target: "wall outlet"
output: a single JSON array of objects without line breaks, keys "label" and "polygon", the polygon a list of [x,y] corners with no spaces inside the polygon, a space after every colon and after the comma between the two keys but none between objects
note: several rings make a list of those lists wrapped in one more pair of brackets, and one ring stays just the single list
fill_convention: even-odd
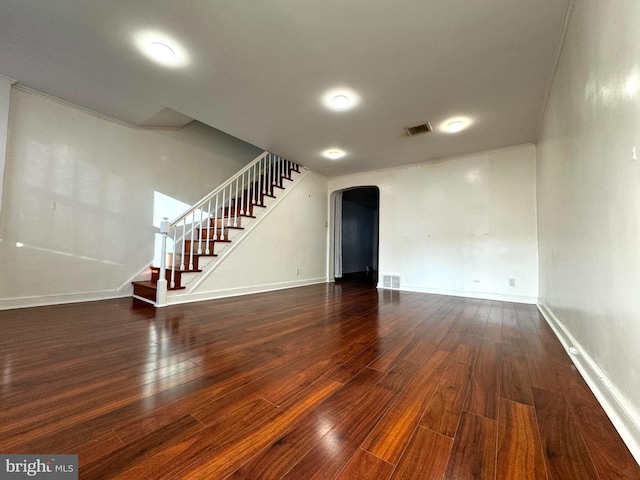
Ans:
[{"label": "wall outlet", "polygon": [[296,274],[297,276],[300,275],[300,269],[298,266],[296,269]]},{"label": "wall outlet", "polygon": [[510,277],[509,276],[508,281],[510,287],[515,287],[516,285],[516,281],[515,277]]}]

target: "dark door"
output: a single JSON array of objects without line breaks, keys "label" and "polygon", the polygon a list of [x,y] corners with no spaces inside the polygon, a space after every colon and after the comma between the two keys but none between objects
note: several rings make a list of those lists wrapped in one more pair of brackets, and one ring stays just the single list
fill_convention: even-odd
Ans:
[{"label": "dark door", "polygon": [[364,281],[370,283],[377,283],[378,258],[379,191],[378,187],[360,187],[342,191],[342,280]]}]

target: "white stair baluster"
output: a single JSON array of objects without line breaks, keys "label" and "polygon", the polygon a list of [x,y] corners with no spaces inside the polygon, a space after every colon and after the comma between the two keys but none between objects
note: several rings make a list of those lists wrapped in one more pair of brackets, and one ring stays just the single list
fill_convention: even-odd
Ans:
[{"label": "white stair baluster", "polygon": [[202,247],[203,233],[202,229],[203,219],[203,210],[204,210],[201,206],[200,211],[200,218],[198,232],[199,232],[198,245],[198,254],[202,254]]},{"label": "white stair baluster", "polygon": [[215,199],[214,221],[214,232],[213,239],[214,241],[218,239],[218,234],[217,236],[218,228],[218,214],[219,206],[218,202],[219,194],[216,194]]},{"label": "white stair baluster", "polygon": [[228,202],[227,223],[227,227],[231,227],[232,206],[233,198],[232,200],[233,192],[233,184],[232,182],[229,186]]},{"label": "white stair baluster", "polygon": [[222,192],[221,216],[221,221],[220,240],[224,239],[225,216],[225,197],[226,187]]},{"label": "white stair baluster", "polygon": [[272,154],[270,158],[269,175],[269,183],[270,195],[274,196],[273,195],[274,175],[274,158]]},{"label": "white stair baluster", "polygon": [[190,251],[189,270],[193,270],[193,255],[195,247],[194,246],[195,240],[194,242],[195,215],[195,211],[192,212],[191,234]]},{"label": "white stair baluster", "polygon": [[269,154],[266,159],[265,170],[265,181],[267,193],[268,195],[272,194],[270,189],[271,185],[270,176],[270,154]]},{"label": "white stair baluster", "polygon": [[171,275],[170,288],[174,288],[175,286],[175,268],[176,246],[176,241],[177,227],[178,226],[174,227],[173,238],[173,249],[171,265]]},{"label": "white stair baluster", "polygon": [[[266,164],[268,156],[268,154],[266,157],[261,160],[262,167],[261,170],[260,181],[262,185],[262,189],[263,197],[266,193]],[[264,198],[262,202],[264,205]]]},{"label": "white stair baluster", "polygon": [[245,193],[244,189],[245,181],[245,176],[249,174],[247,173],[246,173],[242,175],[240,193],[241,191],[240,207],[241,209],[239,214],[244,215],[245,211],[244,210],[244,203]]},{"label": "white stair baluster", "polygon": [[211,200],[210,198],[208,202],[207,215],[207,230],[206,241],[205,254],[208,255],[210,254],[210,236],[211,228],[210,230],[211,224]]},{"label": "white stair baluster", "polygon": [[282,183],[281,178],[281,159],[278,155],[278,157],[276,157],[276,179],[275,184],[280,187]]},{"label": "white stair baluster", "polygon": [[258,196],[257,169],[257,164],[254,164],[253,169],[253,179],[252,183],[253,195],[253,204],[256,205],[257,203]]},{"label": "white stair baluster", "polygon": [[[278,172],[278,161],[279,157],[278,156],[274,156],[273,175],[273,186],[275,187],[279,185]],[[274,191],[275,193],[275,189],[274,187]]]},{"label": "white stair baluster", "polygon": [[238,207],[238,178],[236,178],[235,185],[235,189],[234,210],[234,222],[232,226],[237,227]]},{"label": "white stair baluster", "polygon": [[184,270],[185,268],[184,257],[185,259],[185,254],[186,232],[186,219],[185,217],[182,221],[182,240],[181,259],[180,270]]}]

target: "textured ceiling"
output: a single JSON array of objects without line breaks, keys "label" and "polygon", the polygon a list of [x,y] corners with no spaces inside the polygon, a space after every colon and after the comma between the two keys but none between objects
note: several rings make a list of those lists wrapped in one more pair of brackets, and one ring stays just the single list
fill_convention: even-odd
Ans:
[{"label": "textured ceiling", "polygon": [[[329,176],[426,161],[473,152],[536,141],[539,117],[557,56],[569,0],[402,0],[296,1],[274,0],[247,1],[83,0],[0,0],[0,74],[25,86],[136,125],[155,124],[160,119],[188,121],[188,116]],[[140,31],[154,31],[173,39],[189,58],[182,67],[168,68],[151,62],[139,52],[134,39]],[[361,100],[355,108],[341,112],[328,111],[321,101],[325,92],[338,87],[355,91]],[[467,129],[455,135],[438,131],[439,124],[455,116],[465,116],[472,122]],[[436,131],[407,138],[404,126],[429,121]],[[326,160],[320,153],[329,148],[342,148],[348,154],[340,160]]]}]

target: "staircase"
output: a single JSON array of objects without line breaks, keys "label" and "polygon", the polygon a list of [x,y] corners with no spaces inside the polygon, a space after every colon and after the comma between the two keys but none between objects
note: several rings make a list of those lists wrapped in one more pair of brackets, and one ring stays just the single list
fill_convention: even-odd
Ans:
[{"label": "staircase", "polygon": [[150,267],[150,280],[132,282],[134,298],[159,306],[170,304],[172,292],[184,294],[187,289],[193,290],[232,252],[233,248],[247,233],[247,228],[259,220],[269,208],[273,208],[273,203],[301,173],[301,166],[268,152],[264,152],[235,175],[206,196],[177,218],[170,222],[166,217],[161,225],[162,249],[159,265]]}]

